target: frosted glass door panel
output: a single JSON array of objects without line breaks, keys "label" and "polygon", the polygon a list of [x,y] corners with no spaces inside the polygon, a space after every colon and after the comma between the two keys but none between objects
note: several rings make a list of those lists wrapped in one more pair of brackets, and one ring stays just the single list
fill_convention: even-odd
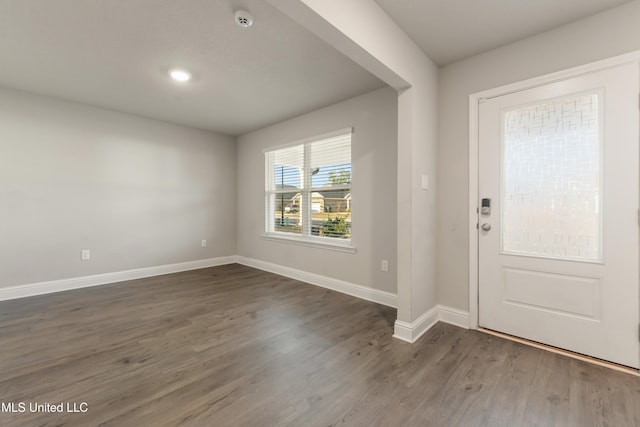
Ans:
[{"label": "frosted glass door panel", "polygon": [[546,101],[539,104],[503,112],[502,125],[503,154],[502,159],[503,178],[502,201],[502,253],[588,261],[601,261],[601,151],[599,93],[593,93]]},{"label": "frosted glass door panel", "polygon": [[[640,319],[640,239],[637,210],[640,205],[640,122],[638,118],[638,94],[640,90],[640,64],[638,60],[484,99],[478,103],[478,207],[484,199],[491,199],[491,208],[471,217],[479,222],[477,267],[478,283],[478,326],[624,365],[637,369],[640,364],[640,344],[638,340],[638,323]],[[472,310],[475,305],[475,293],[472,289]]]}]

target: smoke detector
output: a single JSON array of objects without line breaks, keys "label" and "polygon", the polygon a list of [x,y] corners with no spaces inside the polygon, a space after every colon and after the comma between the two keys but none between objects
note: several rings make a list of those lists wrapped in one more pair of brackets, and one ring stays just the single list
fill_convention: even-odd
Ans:
[{"label": "smoke detector", "polygon": [[244,10],[239,10],[234,13],[235,21],[240,27],[247,28],[251,26],[253,26],[252,25],[254,21],[253,15],[249,12]]}]

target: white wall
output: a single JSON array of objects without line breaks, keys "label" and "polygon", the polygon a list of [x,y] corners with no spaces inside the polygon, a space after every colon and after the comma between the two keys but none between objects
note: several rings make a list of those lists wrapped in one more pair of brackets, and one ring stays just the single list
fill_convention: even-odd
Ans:
[{"label": "white wall", "polygon": [[473,93],[640,49],[640,1],[635,1],[612,10],[444,67],[440,70],[439,93],[439,143],[438,150],[439,176],[438,199],[438,303],[464,310],[468,310],[468,217],[470,210],[469,204],[468,171],[469,95]]},{"label": "white wall", "polygon": [[[395,327],[396,336],[409,340],[414,340],[429,322],[428,315],[437,303],[436,262],[436,229],[437,125],[438,69],[408,36],[373,0],[330,1],[320,0],[267,0],[272,4],[398,91],[397,188],[397,259],[398,317]],[[431,188],[427,191],[420,188],[421,177],[424,173],[430,177]]]},{"label": "white wall", "polygon": [[[238,188],[238,208],[237,241],[238,255],[305,271],[396,294],[396,190],[397,92],[390,88],[384,88],[346,101],[239,137],[237,178]],[[268,240],[261,237],[264,233],[264,150],[347,127],[353,127],[352,143],[353,195],[352,222],[352,240],[358,249],[355,254],[302,246],[290,243]],[[380,263],[383,258],[389,260],[390,267],[389,272],[380,272]]]},{"label": "white wall", "polygon": [[[235,255],[235,141],[231,137],[6,89],[0,89],[0,287],[75,277],[231,255]],[[91,249],[91,261],[80,261],[81,249]],[[208,247],[200,248],[201,239],[208,240]]]}]

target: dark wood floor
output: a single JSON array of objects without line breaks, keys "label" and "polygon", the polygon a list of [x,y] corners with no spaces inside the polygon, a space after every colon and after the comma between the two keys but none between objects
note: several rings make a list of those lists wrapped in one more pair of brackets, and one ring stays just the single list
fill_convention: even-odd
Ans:
[{"label": "dark wood floor", "polygon": [[[0,403],[26,403],[25,413],[0,412],[0,426],[112,425],[117,426],[193,425],[198,426],[596,426],[640,426],[640,380],[636,377],[477,332],[439,323],[413,346],[391,338],[396,310],[243,266],[231,265],[0,303]],[[30,413],[29,403],[88,403],[87,413]]]}]

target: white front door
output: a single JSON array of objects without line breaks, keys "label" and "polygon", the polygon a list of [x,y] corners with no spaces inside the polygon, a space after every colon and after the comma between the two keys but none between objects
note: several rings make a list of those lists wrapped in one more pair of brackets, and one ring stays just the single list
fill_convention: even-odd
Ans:
[{"label": "white front door", "polygon": [[479,197],[485,206],[479,217],[479,326],[628,366],[638,368],[640,360],[639,327],[639,177],[639,126],[638,122],[639,68],[637,62],[623,65],[530,89],[481,101],[479,109]]}]

